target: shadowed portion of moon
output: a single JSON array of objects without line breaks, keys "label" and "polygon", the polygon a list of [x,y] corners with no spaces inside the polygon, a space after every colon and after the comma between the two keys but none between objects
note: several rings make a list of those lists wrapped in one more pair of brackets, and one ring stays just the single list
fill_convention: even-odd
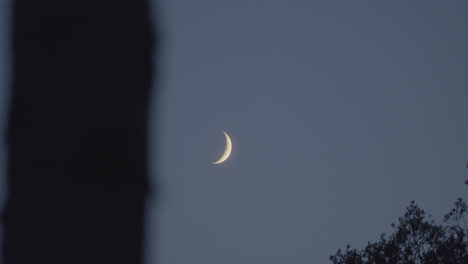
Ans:
[{"label": "shadowed portion of moon", "polygon": [[226,146],[225,150],[223,154],[218,161],[212,163],[215,164],[219,164],[227,160],[229,157],[231,153],[232,149],[232,144],[231,140],[229,136],[226,132],[223,131],[224,134],[226,138]]}]

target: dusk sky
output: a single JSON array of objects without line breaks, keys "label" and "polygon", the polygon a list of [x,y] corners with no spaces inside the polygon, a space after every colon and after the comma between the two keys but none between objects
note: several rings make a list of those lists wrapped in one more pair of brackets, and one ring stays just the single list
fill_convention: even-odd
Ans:
[{"label": "dusk sky", "polygon": [[[391,232],[390,224],[395,223],[413,199],[439,223],[458,197],[468,200],[468,168],[468,1],[399,1],[395,0],[361,1],[258,0],[166,0],[158,2],[158,12],[163,41],[158,62],[160,67],[157,85],[161,91],[152,115],[151,174],[159,185],[158,202],[149,204],[146,251],[148,264],[308,264],[329,263],[328,257],[347,244],[357,247],[378,239],[380,234]],[[0,10],[0,131],[3,139],[9,87],[8,15],[7,0],[2,0]],[[223,164],[213,165],[223,152],[225,145],[224,130],[232,137],[233,149],[231,157]],[[0,197],[4,197],[5,153],[2,139]]]}]

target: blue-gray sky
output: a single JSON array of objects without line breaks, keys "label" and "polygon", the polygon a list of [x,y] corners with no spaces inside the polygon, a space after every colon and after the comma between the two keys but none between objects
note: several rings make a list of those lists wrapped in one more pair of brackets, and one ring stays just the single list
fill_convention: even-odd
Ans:
[{"label": "blue-gray sky", "polygon": [[[147,251],[148,263],[169,264],[203,263],[208,264],[242,264],[328,263],[328,257],[347,244],[362,246],[377,239],[381,233],[391,231],[390,224],[403,214],[410,201],[414,200],[439,221],[458,196],[467,199],[468,187],[463,183],[468,177],[468,119],[468,1],[395,1],[219,0],[165,0],[159,2],[159,11],[163,22],[164,42],[162,51],[159,112],[153,115],[153,153],[151,163],[159,175],[163,198],[157,208],[150,204]],[[5,93],[8,81],[5,24],[2,20],[0,73],[2,118],[5,116]],[[224,146],[223,131],[230,133],[233,143],[233,154],[227,162],[217,166],[212,164],[222,153]]]}]

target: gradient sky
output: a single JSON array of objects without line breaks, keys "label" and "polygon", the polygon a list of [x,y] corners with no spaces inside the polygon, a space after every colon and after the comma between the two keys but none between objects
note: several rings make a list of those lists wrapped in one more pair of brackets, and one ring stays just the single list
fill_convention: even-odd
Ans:
[{"label": "gradient sky", "polygon": [[[468,177],[468,48],[468,2],[459,0],[447,1],[395,1],[225,0],[165,0],[159,2],[164,40],[161,59],[161,98],[152,119],[152,175],[158,174],[162,192],[158,207],[151,203],[148,221],[148,263],[169,264],[240,264],[329,263],[328,257],[348,244],[362,248],[368,241],[376,241],[381,233],[391,231],[390,224],[397,221],[413,199],[439,222],[458,197],[468,200],[468,187],[463,183]],[[0,98],[1,116],[5,117],[5,105],[9,78],[6,47],[5,18],[1,22]],[[233,153],[228,161],[220,165],[210,164],[222,154],[225,142],[222,131],[229,133],[233,142]]]},{"label": "gradient sky", "polygon": [[[11,55],[9,54],[10,48],[9,36],[10,26],[10,19],[11,15],[9,5],[11,0],[0,0],[0,208],[3,208],[6,193],[5,184],[6,160],[5,137],[6,121],[8,106],[8,102],[10,90],[10,80],[11,76],[10,72],[11,70],[10,63]],[[2,244],[2,237],[3,231],[2,225],[0,222],[0,247]],[[1,264],[2,260],[0,257],[0,264]]]}]

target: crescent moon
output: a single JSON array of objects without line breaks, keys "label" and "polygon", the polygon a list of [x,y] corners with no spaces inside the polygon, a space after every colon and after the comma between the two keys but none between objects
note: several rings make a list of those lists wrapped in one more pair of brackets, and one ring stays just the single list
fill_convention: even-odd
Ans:
[{"label": "crescent moon", "polygon": [[219,164],[223,162],[228,159],[231,153],[232,149],[232,143],[230,138],[227,133],[223,131],[224,134],[226,138],[226,146],[225,150],[223,154],[218,161],[212,163],[215,164]]}]

